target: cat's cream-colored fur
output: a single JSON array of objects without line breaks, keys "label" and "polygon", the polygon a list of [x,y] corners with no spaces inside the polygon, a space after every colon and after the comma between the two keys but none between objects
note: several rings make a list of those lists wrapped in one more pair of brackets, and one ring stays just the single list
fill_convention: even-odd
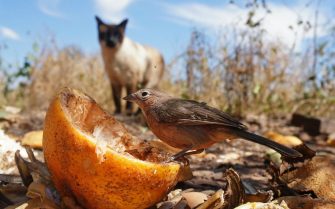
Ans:
[{"label": "cat's cream-colored fur", "polygon": [[[97,17],[96,17],[98,24],[99,35],[101,32],[105,38],[99,38],[105,69],[110,80],[113,93],[113,97],[116,109],[115,112],[120,114],[121,110],[121,101],[120,103],[122,89],[126,88],[128,94],[132,93],[141,88],[157,88],[158,85],[164,73],[164,61],[162,56],[156,49],[136,43],[125,36],[124,32],[127,21],[126,19],[118,25],[108,25],[104,23]],[[120,36],[116,39],[118,40],[113,47],[106,46],[106,38],[109,38],[111,32],[109,32],[109,36],[104,33],[109,30],[113,31],[118,30]],[[127,102],[126,108],[128,113],[132,113],[132,103]],[[115,39],[113,36],[112,39]]]},{"label": "cat's cream-colored fur", "polygon": [[164,62],[163,58],[160,53],[156,49],[133,42],[129,38],[125,37],[121,45],[117,48],[112,48],[106,47],[104,42],[100,42],[105,68],[111,83],[117,84],[123,87],[127,87],[128,86],[135,91],[139,88],[156,88],[158,84],[162,77],[164,70]]}]

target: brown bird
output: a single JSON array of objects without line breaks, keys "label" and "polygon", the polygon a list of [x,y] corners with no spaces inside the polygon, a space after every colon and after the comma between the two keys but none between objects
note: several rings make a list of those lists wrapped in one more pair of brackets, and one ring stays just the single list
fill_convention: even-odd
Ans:
[{"label": "brown bird", "polygon": [[175,159],[191,154],[200,153],[206,148],[215,143],[234,138],[239,137],[270,147],[286,157],[293,158],[297,158],[302,156],[299,152],[258,135],[248,132],[246,126],[226,113],[198,101],[174,98],[162,92],[151,89],[142,89],[123,98],[123,100],[132,101],[138,104],[144,115],[147,123],[152,132],[161,140],[173,147],[183,149],[172,158]]}]

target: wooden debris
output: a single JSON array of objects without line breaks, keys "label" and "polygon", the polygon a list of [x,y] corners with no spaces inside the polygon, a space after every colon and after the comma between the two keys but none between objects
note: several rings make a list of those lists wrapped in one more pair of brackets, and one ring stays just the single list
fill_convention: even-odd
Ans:
[{"label": "wooden debris", "polygon": [[304,131],[313,136],[320,134],[321,122],[321,120],[316,118],[306,116],[296,113],[292,115],[291,124],[295,126],[301,127]]}]

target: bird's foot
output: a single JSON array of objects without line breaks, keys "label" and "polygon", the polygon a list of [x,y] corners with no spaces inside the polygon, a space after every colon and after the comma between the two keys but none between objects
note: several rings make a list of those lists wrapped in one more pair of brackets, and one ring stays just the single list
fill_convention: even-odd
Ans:
[{"label": "bird's foot", "polygon": [[191,155],[194,154],[198,154],[204,151],[204,149],[194,150],[185,149],[181,151],[182,152],[177,153],[169,158],[167,161],[167,162],[178,161],[182,162],[186,165],[189,165],[189,161],[185,156]]},{"label": "bird's foot", "polygon": [[168,160],[164,162],[169,163],[177,161],[182,163],[186,166],[187,166],[191,163],[189,163],[189,159],[184,156],[175,157],[175,155],[172,156],[167,159]]}]

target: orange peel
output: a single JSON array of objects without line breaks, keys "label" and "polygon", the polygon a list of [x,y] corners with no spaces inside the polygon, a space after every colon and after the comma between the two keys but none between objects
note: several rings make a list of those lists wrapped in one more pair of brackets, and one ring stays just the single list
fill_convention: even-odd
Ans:
[{"label": "orange peel", "polygon": [[[181,164],[173,162],[165,164],[168,154],[139,141],[127,131],[125,127],[113,117],[102,109],[92,98],[74,89],[65,88],[53,100],[46,114],[43,136],[43,145],[45,161],[50,172],[53,183],[63,197],[72,197],[82,206],[86,208],[95,208],[99,209],[146,208],[158,202],[173,188],[180,178],[183,169]],[[97,152],[99,140],[93,136],[102,133],[108,142],[113,142]],[[100,125],[99,133],[96,133]]]}]

